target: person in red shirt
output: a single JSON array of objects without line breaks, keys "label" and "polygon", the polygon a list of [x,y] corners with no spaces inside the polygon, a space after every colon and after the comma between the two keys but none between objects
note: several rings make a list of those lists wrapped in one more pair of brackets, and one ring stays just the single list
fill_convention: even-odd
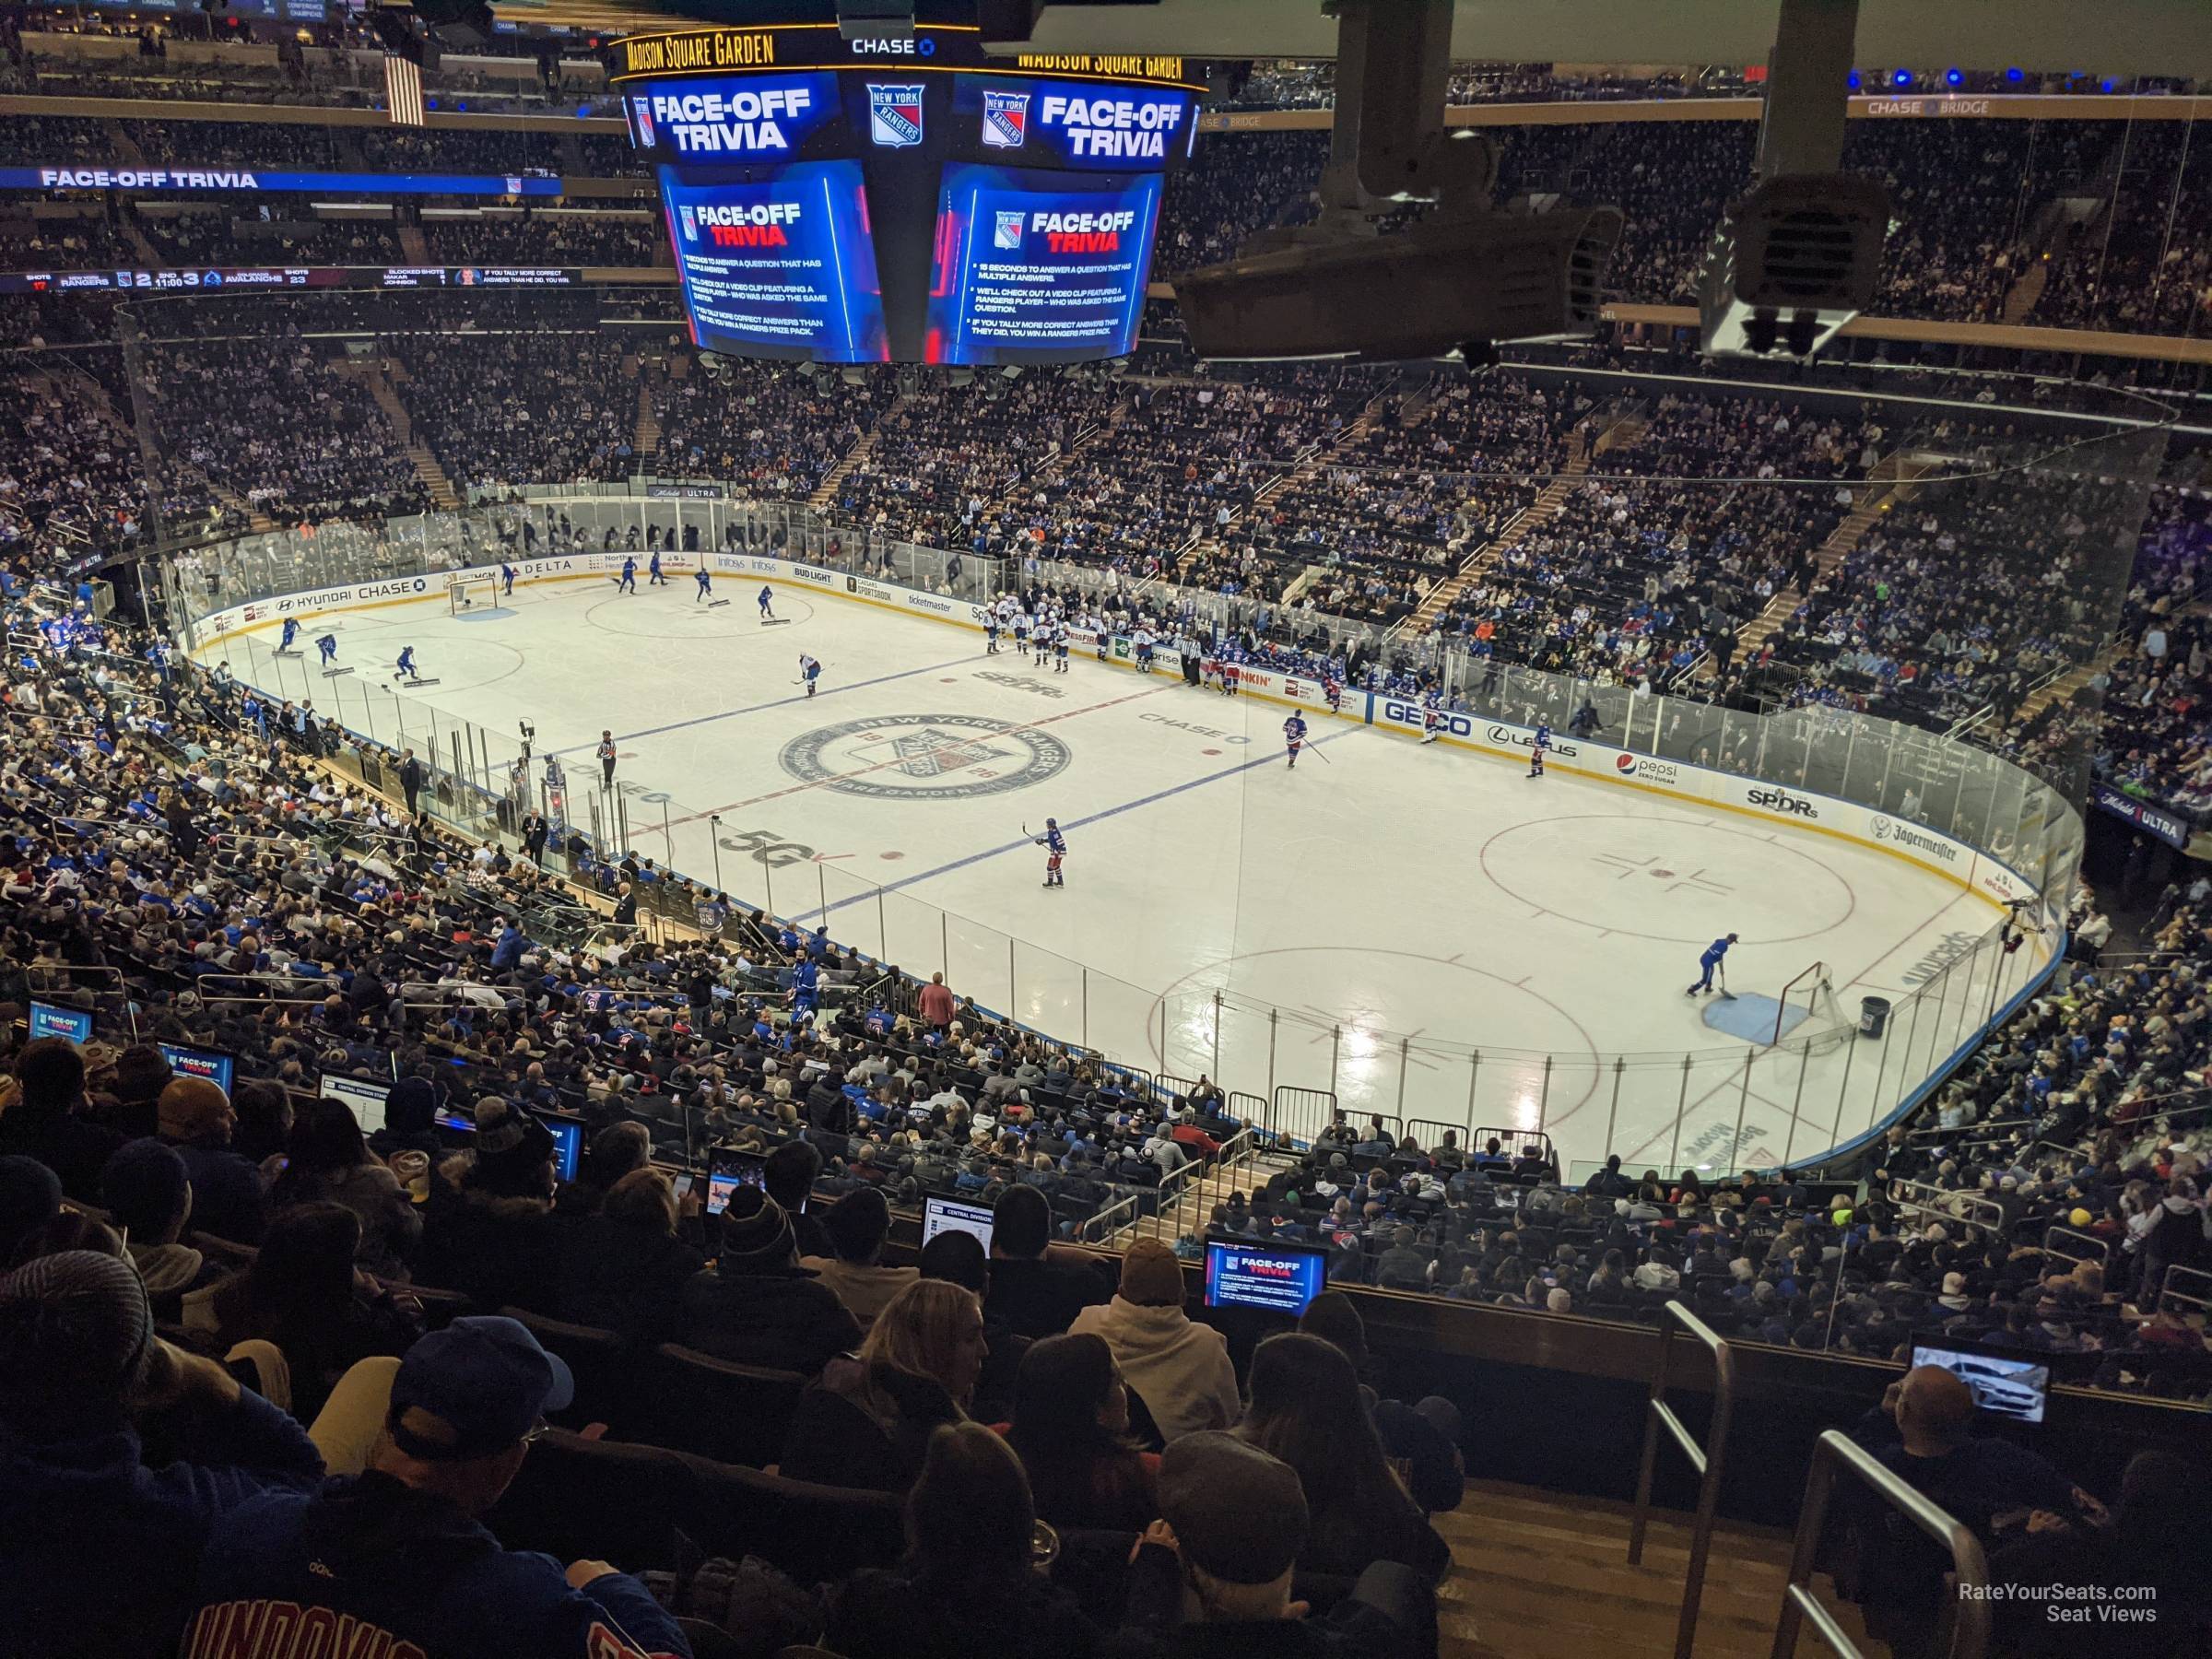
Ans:
[{"label": "person in red shirt", "polygon": [[930,984],[922,988],[919,997],[919,1008],[922,1018],[928,1025],[943,1032],[949,1025],[957,1011],[957,998],[945,984],[943,973],[933,974]]}]

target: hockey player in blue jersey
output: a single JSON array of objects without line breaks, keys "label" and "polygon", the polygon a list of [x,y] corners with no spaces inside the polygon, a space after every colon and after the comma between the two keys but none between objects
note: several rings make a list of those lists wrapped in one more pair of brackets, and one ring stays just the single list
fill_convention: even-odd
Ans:
[{"label": "hockey player in blue jersey", "polygon": [[1441,735],[1443,726],[1443,709],[1441,694],[1431,690],[1423,700],[1423,743],[1432,743],[1438,741]]},{"label": "hockey player in blue jersey", "polygon": [[1288,764],[1290,769],[1295,769],[1298,757],[1306,738],[1308,726],[1301,715],[1294,712],[1282,723],[1288,755]]},{"label": "hockey player in blue jersey", "polygon": [[634,556],[626,556],[617,585],[618,592],[625,592],[634,594],[636,590],[636,560]]},{"label": "hockey player in blue jersey", "polygon": [[806,688],[806,697],[812,698],[816,693],[818,680],[821,671],[821,665],[809,654],[801,653],[798,659],[802,680]]},{"label": "hockey player in blue jersey", "polygon": [[649,566],[649,585],[666,585],[666,580],[662,570],[660,554],[656,549],[651,556]]},{"label": "hockey player in blue jersey", "polygon": [[334,633],[325,633],[317,639],[315,642],[321,654],[321,660],[325,665],[335,662],[337,649],[337,641]]},{"label": "hockey player in blue jersey", "polygon": [[393,677],[395,682],[403,678],[412,681],[420,677],[414,660],[414,648],[409,645],[403,648],[397,659]]},{"label": "hockey player in blue jersey", "polygon": [[765,621],[774,620],[772,610],[772,585],[764,585],[758,595],[758,603],[760,620]]},{"label": "hockey player in blue jersey", "polygon": [[1548,723],[1539,722],[1531,744],[1531,769],[1527,775],[1531,778],[1541,778],[1544,774],[1544,768],[1547,753],[1553,747]]},{"label": "hockey player in blue jersey", "polygon": [[279,651],[288,651],[291,649],[300,628],[296,618],[288,618],[283,622]]},{"label": "hockey player in blue jersey", "polygon": [[1048,853],[1045,880],[1041,885],[1048,888],[1064,887],[1063,865],[1067,850],[1065,840],[1059,829],[1055,818],[1047,818],[1045,833],[1033,839],[1036,844],[1046,846]]},{"label": "hockey player in blue jersey", "polygon": [[695,604],[709,601],[712,592],[710,572],[703,562],[695,572]]},{"label": "hockey player in blue jersey", "polygon": [[516,569],[503,560],[500,567],[500,575],[502,585],[502,596],[511,597],[517,574]]},{"label": "hockey player in blue jersey", "polygon": [[1724,977],[1724,959],[1731,946],[1737,942],[1738,935],[1733,932],[1721,938],[1715,939],[1699,958],[1701,978],[1687,988],[1686,994],[1694,996],[1712,990],[1715,969],[1721,969]]}]

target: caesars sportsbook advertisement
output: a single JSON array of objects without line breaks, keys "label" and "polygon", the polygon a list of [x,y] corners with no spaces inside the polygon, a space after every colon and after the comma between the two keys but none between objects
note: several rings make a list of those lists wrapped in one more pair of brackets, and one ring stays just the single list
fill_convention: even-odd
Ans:
[{"label": "caesars sportsbook advertisement", "polygon": [[838,363],[898,362],[985,366],[1065,363],[1124,355],[1135,345],[1166,171],[1187,159],[1195,135],[1195,93],[1175,58],[984,57],[975,29],[922,26],[912,39],[844,41],[832,24],[635,35],[618,43],[618,76],[632,144],[653,162],[696,345],[731,355]]}]

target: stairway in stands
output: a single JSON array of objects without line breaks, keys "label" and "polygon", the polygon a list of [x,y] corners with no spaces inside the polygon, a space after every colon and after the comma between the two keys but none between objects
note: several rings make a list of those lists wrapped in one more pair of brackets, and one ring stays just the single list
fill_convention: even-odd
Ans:
[{"label": "stairway in stands", "polygon": [[410,264],[426,266],[435,263],[419,225],[406,220],[399,220],[394,227],[405,255]]},{"label": "stairway in stands", "polygon": [[[117,429],[119,441],[135,453],[142,453],[133,421],[116,406],[100,381],[62,354],[53,354],[46,381],[56,396],[77,403],[96,418]],[[257,533],[278,529],[277,523],[234,491],[208,477],[203,470],[178,456],[171,455],[162,464],[174,476],[186,479],[207,490],[225,509],[243,515],[251,530]]]},{"label": "stairway in stands", "polygon": [[1455,598],[1504,553],[1558,513],[1570,495],[1588,473],[1596,454],[1638,441],[1650,423],[1641,415],[1629,414],[1616,418],[1590,443],[1577,431],[1567,465],[1533,502],[1505,525],[1499,535],[1472,553],[1453,574],[1438,583],[1415,611],[1392,630],[1393,637],[1426,635]]},{"label": "stairway in stands", "polygon": [[455,511],[463,504],[449,477],[429,447],[414,436],[412,420],[392,382],[408,378],[404,364],[393,358],[380,363],[363,362],[352,371],[386,417],[418,476],[438,510]]},{"label": "stairway in stands", "polygon": [[[1934,460],[1897,452],[1876,462],[1851,511],[1823,542],[1815,559],[1816,582],[1828,576],[1848,557],[1871,527],[1894,505],[1910,499],[1913,481],[1937,465]],[[1805,594],[1795,591],[1778,594],[1738,633],[1736,657],[1739,662],[1754,654],[1768,638],[1783,628]]]},{"label": "stairway in stands", "polygon": [[634,372],[637,380],[636,410],[633,424],[632,449],[632,470],[640,474],[652,473],[659,453],[662,432],[658,416],[658,398],[653,368],[642,359],[626,359],[625,367]]},{"label": "stairway in stands", "polygon": [[808,498],[807,505],[818,511],[827,511],[835,504],[838,491],[846,477],[873,453],[880,429],[903,409],[907,398],[901,394],[894,398],[877,420],[833,465]]},{"label": "stairway in stands", "polygon": [[[1648,1528],[1642,1564],[1628,1566],[1629,1505],[1499,1482],[1474,1479],[1459,1510],[1430,1518],[1453,1549],[1453,1565],[1439,1592],[1441,1659],[1586,1659],[1592,1654],[1661,1655],[1672,1653],[1689,1543],[1688,1520],[1667,1511]],[[1713,1536],[1695,1644],[1698,1659],[1765,1659],[1771,1651],[1790,1558],[1791,1539],[1776,1530],[1722,1524]],[[1821,1599],[1865,1646],[1856,1609],[1837,1604],[1831,1583],[1815,1582]],[[1817,1639],[1801,1639],[1800,1653],[1827,1652]]]}]

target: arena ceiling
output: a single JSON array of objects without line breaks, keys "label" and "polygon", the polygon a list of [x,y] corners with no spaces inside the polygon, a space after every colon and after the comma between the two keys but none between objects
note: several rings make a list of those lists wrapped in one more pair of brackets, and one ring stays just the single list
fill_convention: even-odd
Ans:
[{"label": "arena ceiling", "polygon": [[[2212,77],[2212,6],[2200,0],[1861,0],[1857,56],[1863,65],[2079,70],[2097,75]],[[1764,60],[1771,41],[1778,0],[1456,0],[1453,56],[1491,61],[1624,65],[1747,65]],[[1030,0],[1036,17],[1027,51],[1178,53],[1187,57],[1334,57],[1336,26],[1317,0]],[[665,24],[672,17],[733,24],[788,20],[818,10],[808,0],[780,6],[768,0],[559,0],[501,5],[495,9],[512,19],[617,30]]]}]

